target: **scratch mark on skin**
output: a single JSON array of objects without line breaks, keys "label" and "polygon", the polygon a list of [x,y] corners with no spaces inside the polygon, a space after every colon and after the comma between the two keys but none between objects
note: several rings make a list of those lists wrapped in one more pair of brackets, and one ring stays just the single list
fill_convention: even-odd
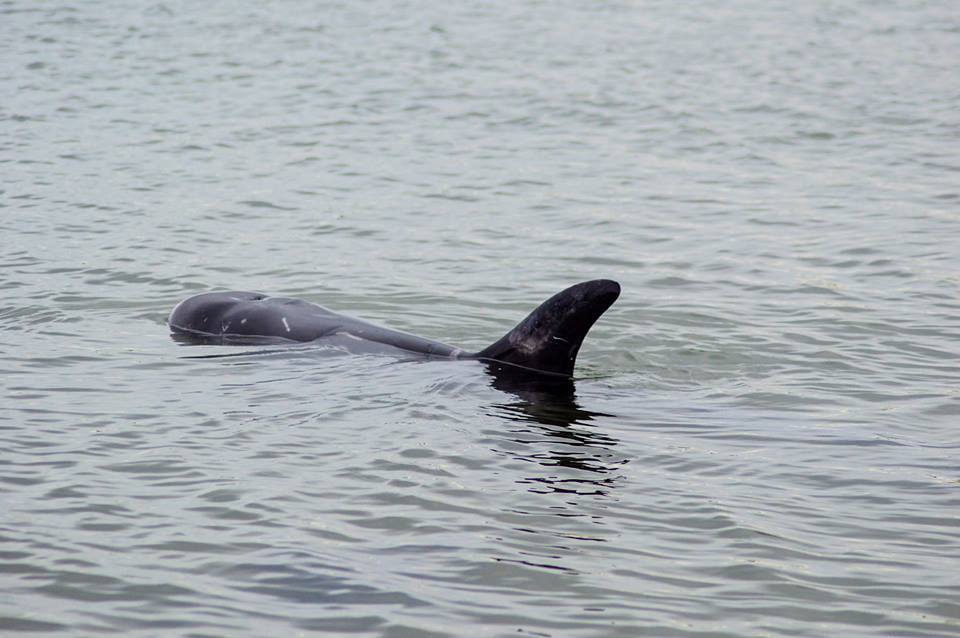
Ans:
[{"label": "scratch mark on skin", "polygon": [[569,343],[569,341],[561,337],[556,336],[552,336],[551,339],[555,341],[559,341],[565,343]]},{"label": "scratch mark on skin", "polygon": [[289,325],[286,317],[282,317],[281,320],[285,328],[288,333],[292,331]]},{"label": "scratch mark on skin", "polygon": [[363,339],[362,338],[352,334],[348,332],[337,332],[334,334],[345,336],[358,341],[363,341]]},{"label": "scratch mark on skin", "polygon": [[246,323],[248,319],[246,318],[242,318],[240,322],[242,326],[243,325],[246,324]]}]

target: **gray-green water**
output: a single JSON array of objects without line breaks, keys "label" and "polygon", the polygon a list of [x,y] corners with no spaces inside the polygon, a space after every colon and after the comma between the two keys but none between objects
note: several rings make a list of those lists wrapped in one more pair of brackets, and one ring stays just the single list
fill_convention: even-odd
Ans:
[{"label": "gray-green water", "polygon": [[[54,2],[0,2],[0,382],[0,634],[172,636],[358,635],[367,636],[960,636],[960,75],[960,13],[955,2],[491,2]],[[594,276],[618,279],[625,293],[584,342],[574,402],[498,389],[479,364],[339,356],[307,346],[222,358],[191,358],[239,350],[180,346],[169,338],[164,319],[175,303],[198,290],[236,288],[299,296],[357,316],[472,349],[488,345],[550,293]]]}]

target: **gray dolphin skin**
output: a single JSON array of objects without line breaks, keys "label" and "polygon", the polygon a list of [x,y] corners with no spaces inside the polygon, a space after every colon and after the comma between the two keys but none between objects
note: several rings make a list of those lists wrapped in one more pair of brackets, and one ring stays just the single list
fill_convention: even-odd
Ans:
[{"label": "gray dolphin skin", "polygon": [[416,355],[433,358],[468,359],[502,363],[540,373],[571,376],[582,341],[594,323],[618,298],[621,286],[615,281],[601,279],[576,284],[549,298],[500,339],[481,351],[470,353],[449,345],[379,326],[336,313],[316,304],[292,298],[273,297],[251,292],[211,292],[190,297],[176,306],[170,315],[169,326],[175,338],[195,343],[212,344],[248,344],[314,342],[333,345],[353,353],[384,353],[402,356]]}]

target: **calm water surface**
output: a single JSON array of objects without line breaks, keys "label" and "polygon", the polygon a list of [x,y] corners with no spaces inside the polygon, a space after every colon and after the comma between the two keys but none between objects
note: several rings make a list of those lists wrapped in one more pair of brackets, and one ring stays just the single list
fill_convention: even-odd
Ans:
[{"label": "calm water surface", "polygon": [[[0,14],[0,634],[67,636],[712,636],[960,636],[960,116],[960,14],[953,0],[842,2],[386,2],[6,2]],[[298,296],[393,327],[476,350],[492,342],[543,299],[573,282],[596,277],[617,278],[625,292],[583,344],[573,398],[497,383],[478,363],[398,361],[387,357],[347,356],[309,345],[290,348],[189,347],[171,341],[164,320],[175,302],[198,291],[235,288]]]}]

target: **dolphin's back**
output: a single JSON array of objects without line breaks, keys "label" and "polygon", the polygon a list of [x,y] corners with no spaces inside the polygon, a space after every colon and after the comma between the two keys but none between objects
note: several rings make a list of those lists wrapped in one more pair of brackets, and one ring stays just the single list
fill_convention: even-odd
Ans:
[{"label": "dolphin's back", "polygon": [[288,341],[312,341],[336,332],[340,316],[320,306],[301,300],[279,297],[269,297],[260,293],[236,291],[199,294],[184,300],[172,312],[168,323],[173,333],[207,342],[243,342],[248,337],[268,337]]},{"label": "dolphin's back", "polygon": [[328,338],[331,342],[356,352],[389,351],[393,348],[423,355],[450,358],[472,358],[503,363],[534,371],[571,376],[582,340],[594,323],[619,296],[620,286],[611,280],[595,280],[572,286],[548,299],[499,340],[479,352],[471,354],[449,345],[379,326],[336,313],[316,304],[301,300],[240,291],[204,293],[184,300],[173,311],[169,319],[170,331],[182,338],[204,343],[240,343],[280,341],[308,342]]},{"label": "dolphin's back", "polygon": [[[243,343],[271,341],[285,341],[308,342],[326,338],[347,349],[359,352],[376,352],[375,343],[410,352],[434,356],[450,357],[459,355],[462,351],[451,346],[399,331],[393,330],[337,313],[316,304],[302,300],[282,297],[270,297],[260,293],[233,291],[205,293],[186,299],[173,310],[168,323],[173,333],[196,342],[211,343]],[[365,347],[353,342],[366,342]]]}]

